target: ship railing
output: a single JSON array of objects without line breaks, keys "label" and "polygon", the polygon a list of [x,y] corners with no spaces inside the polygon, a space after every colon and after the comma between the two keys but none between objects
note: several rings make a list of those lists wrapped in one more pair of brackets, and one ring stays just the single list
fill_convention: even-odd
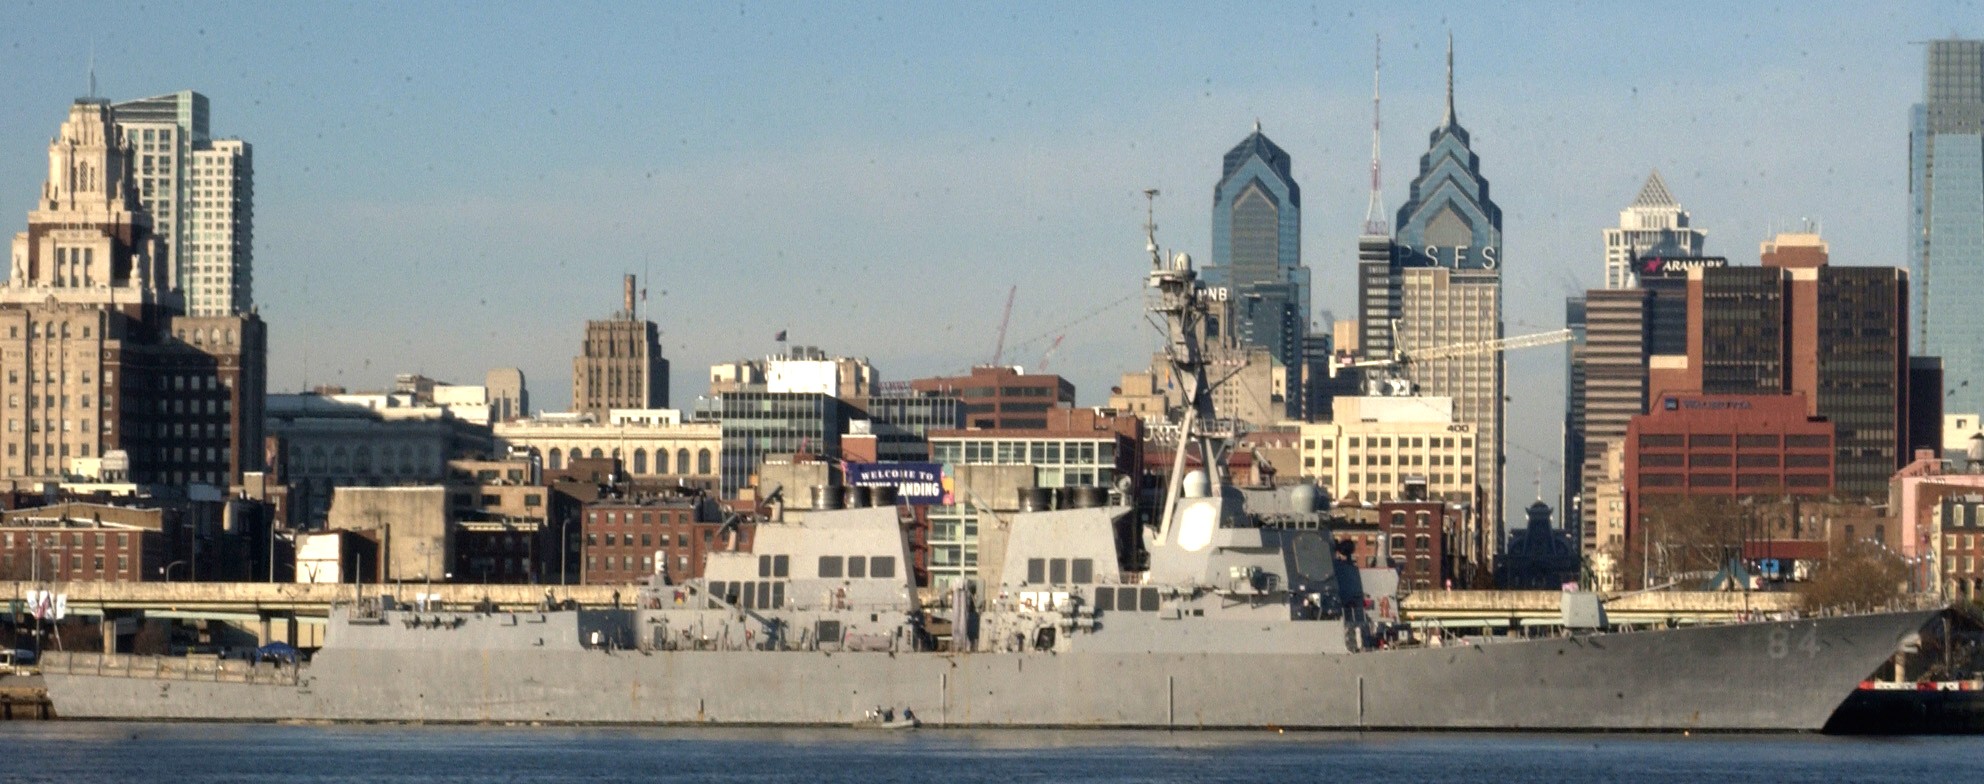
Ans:
[{"label": "ship railing", "polygon": [[43,672],[58,672],[63,674],[157,680],[194,681],[264,685],[296,685],[300,682],[303,666],[279,662],[262,662],[222,658],[208,654],[177,657],[152,655],[54,651],[43,654]]}]

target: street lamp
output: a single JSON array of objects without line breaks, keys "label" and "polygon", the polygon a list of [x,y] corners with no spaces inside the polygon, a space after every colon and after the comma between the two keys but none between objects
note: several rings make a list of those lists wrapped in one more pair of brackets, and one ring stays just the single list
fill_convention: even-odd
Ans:
[{"label": "street lamp", "polygon": [[560,523],[559,528],[561,537],[559,550],[560,556],[560,584],[569,585],[567,570],[570,558],[568,551],[570,546],[569,527],[574,518],[569,512]]},{"label": "street lamp", "polygon": [[164,578],[166,582],[170,582],[170,571],[174,566],[187,565],[190,577],[190,563],[186,560],[176,560],[160,568],[160,573]]}]

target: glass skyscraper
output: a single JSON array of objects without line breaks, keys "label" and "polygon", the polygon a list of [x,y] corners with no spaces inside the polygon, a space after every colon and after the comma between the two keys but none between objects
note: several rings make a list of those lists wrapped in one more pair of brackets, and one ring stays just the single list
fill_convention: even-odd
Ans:
[{"label": "glass skyscraper", "polygon": [[[1431,133],[1407,202],[1397,212],[1392,252],[1360,246],[1360,320],[1368,352],[1381,345],[1409,356],[1432,349],[1489,341],[1503,337],[1500,278],[1502,231],[1502,213],[1492,200],[1467,131],[1458,122],[1454,105],[1452,51],[1449,47],[1447,103],[1442,121]],[[1404,373],[1420,395],[1453,399],[1452,421],[1474,427],[1476,450],[1463,467],[1472,468],[1478,489],[1479,517],[1492,533],[1487,539],[1499,547],[1502,540],[1502,471],[1505,369],[1500,352],[1475,352],[1409,364]]]},{"label": "glass skyscraper", "polygon": [[1911,269],[1919,290],[1915,318],[1922,354],[1943,357],[1945,386],[1951,391],[1944,408],[1951,413],[1984,413],[1984,310],[1975,305],[1984,288],[1984,40],[1948,40],[1928,42],[1924,102],[1913,107],[1910,145]]},{"label": "glass skyscraper", "polygon": [[1310,309],[1310,275],[1300,258],[1300,189],[1292,178],[1289,155],[1266,137],[1257,122],[1252,133],[1224,156],[1222,176],[1215,189],[1212,234],[1212,265],[1205,270],[1208,285],[1228,287],[1235,302],[1235,322],[1229,326],[1243,344],[1266,349],[1287,368],[1299,368]]}]

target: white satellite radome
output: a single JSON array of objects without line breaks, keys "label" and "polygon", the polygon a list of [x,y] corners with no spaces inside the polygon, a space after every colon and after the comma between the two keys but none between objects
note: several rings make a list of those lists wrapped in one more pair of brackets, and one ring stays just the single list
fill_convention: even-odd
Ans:
[{"label": "white satellite radome", "polygon": [[1298,514],[1309,514],[1316,511],[1319,497],[1317,488],[1313,485],[1304,482],[1294,486],[1290,493],[1290,503],[1293,511]]},{"label": "white satellite radome", "polygon": [[1211,484],[1208,474],[1202,470],[1195,469],[1187,473],[1184,482],[1184,493],[1186,498],[1201,498],[1209,496],[1211,491]]}]

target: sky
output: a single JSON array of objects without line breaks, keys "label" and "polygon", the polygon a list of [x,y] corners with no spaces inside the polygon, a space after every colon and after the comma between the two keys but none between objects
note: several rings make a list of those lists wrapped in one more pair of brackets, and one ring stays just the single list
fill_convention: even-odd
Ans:
[{"label": "sky", "polygon": [[[1718,254],[1746,264],[1774,231],[1818,226],[1837,264],[1907,266],[1907,107],[1921,98],[1923,39],[1984,35],[1980,2],[1802,3],[1252,3],[1218,7],[1165,3],[587,3],[116,3],[35,0],[0,4],[0,220],[20,232],[46,172],[46,147],[94,68],[99,95],[120,101],[194,88],[211,98],[211,131],[255,147],[254,297],[270,330],[270,392],[327,384],[377,390],[405,371],[473,385],[492,367],[522,367],[537,409],[563,410],[585,322],[618,310],[622,274],[644,275],[647,316],[659,323],[678,408],[705,392],[708,365],[775,352],[774,335],[872,361],[886,380],[955,372],[993,359],[1007,293],[1017,286],[1003,361],[1069,376],[1083,405],[1101,405],[1120,374],[1144,367],[1162,340],[1140,312],[1146,188],[1155,188],[1159,244],[1206,261],[1220,157],[1256,123],[1289,154],[1304,197],[1302,241],[1320,320],[1355,317],[1355,240],[1368,204],[1373,38],[1383,36],[1384,204],[1396,211],[1442,109],[1447,34],[1456,40],[1456,107],[1504,215],[1505,325],[1510,335],[1561,328],[1565,298],[1602,282],[1602,235],[1656,167]],[[1509,355],[1509,496],[1514,506],[1558,493],[1564,353],[1556,346]]]}]

